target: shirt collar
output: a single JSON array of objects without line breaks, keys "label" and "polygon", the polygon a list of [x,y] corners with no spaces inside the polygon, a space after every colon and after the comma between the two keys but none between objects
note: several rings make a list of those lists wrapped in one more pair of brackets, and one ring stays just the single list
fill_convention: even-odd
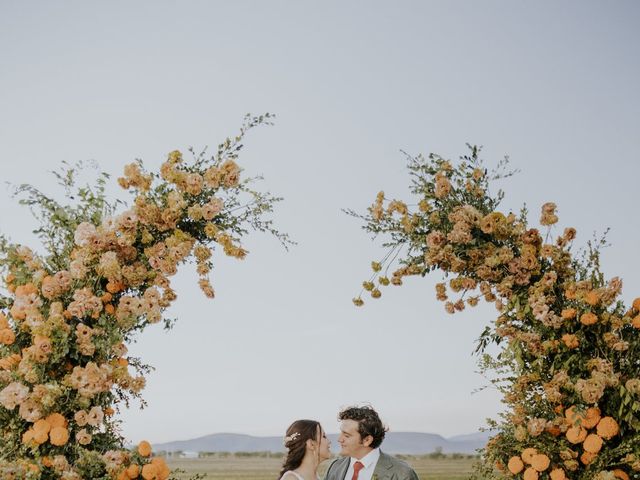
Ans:
[{"label": "shirt collar", "polygon": [[380,456],[380,452],[379,448],[375,448],[362,458],[359,460],[351,457],[350,466],[352,466],[356,461],[360,461],[364,466],[365,469],[367,469],[371,466],[376,464]]}]

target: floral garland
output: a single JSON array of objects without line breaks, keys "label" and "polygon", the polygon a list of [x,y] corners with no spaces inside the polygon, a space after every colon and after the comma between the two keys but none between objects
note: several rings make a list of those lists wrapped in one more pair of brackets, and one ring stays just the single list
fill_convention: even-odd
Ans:
[{"label": "floral garland", "polygon": [[[538,230],[528,226],[526,209],[518,216],[497,210],[503,195],[500,190],[494,197],[489,192],[489,181],[511,175],[504,160],[492,174],[484,168],[475,146],[456,166],[438,155],[408,157],[412,180],[411,193],[418,197],[414,209],[402,201],[386,199],[382,191],[364,216],[348,209],[347,213],[364,221],[364,229],[375,236],[384,235],[388,252],[382,261],[372,263],[373,275],[363,283],[363,291],[352,301],[360,307],[363,293],[379,299],[386,284],[401,285],[405,276],[426,275],[439,268],[450,280],[436,285],[436,298],[444,302],[447,313],[456,313],[483,300],[495,304],[499,315],[477,340],[481,368],[490,374],[503,395],[507,409],[500,421],[491,425],[499,432],[489,441],[476,474],[478,478],[500,479],[504,478],[545,479],[627,479],[640,475],[640,362],[636,361],[640,346],[640,298],[628,309],[619,298],[623,282],[618,277],[607,281],[600,270],[599,249],[605,240],[590,242],[582,255],[572,255],[571,247],[577,231],[568,227],[553,242],[550,229],[558,222],[555,203],[543,204],[540,224],[549,229],[544,239]],[[485,350],[491,342],[501,346],[501,352],[493,358]]]},{"label": "floral garland", "polygon": [[75,168],[56,174],[68,197],[79,199],[78,205],[61,205],[27,184],[17,190],[27,197],[21,202],[31,206],[43,227],[37,231],[48,253],[40,256],[25,246],[12,244],[2,236],[0,244],[0,261],[8,295],[0,298],[0,479],[118,479],[165,480],[171,475],[162,457],[152,457],[150,444],[143,440],[134,451],[127,451],[113,416],[119,405],[139,396],[144,387],[146,367],[136,359],[127,357],[127,344],[140,329],[163,320],[163,313],[176,298],[170,279],[180,264],[195,258],[200,287],[208,298],[215,295],[208,278],[215,244],[229,255],[241,259],[247,254],[238,241],[251,229],[273,233],[285,246],[292,242],[265,218],[279,198],[250,189],[253,178],[241,180],[241,170],[236,162],[246,131],[260,124],[270,124],[271,114],[247,118],[238,136],[221,143],[215,155],[194,154],[191,162],[185,161],[180,151],[171,152],[158,173],[146,173],[140,160],[127,166],[119,185],[134,194],[133,207],[117,215],[104,193],[107,174],[103,174],[95,187],[81,187],[74,194]]}]

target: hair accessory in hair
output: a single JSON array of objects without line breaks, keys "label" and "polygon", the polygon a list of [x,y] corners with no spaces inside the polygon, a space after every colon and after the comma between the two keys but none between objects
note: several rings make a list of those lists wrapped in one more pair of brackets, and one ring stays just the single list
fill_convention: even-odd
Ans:
[{"label": "hair accessory in hair", "polygon": [[290,442],[295,440],[300,434],[299,432],[295,432],[290,435],[285,437],[284,440],[284,445],[288,444]]}]

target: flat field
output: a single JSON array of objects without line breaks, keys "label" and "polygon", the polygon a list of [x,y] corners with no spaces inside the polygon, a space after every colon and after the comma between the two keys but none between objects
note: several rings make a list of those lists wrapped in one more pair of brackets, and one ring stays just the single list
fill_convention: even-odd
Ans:
[{"label": "flat field", "polygon": [[[225,457],[210,457],[194,459],[167,459],[170,468],[184,470],[174,476],[181,480],[187,480],[195,474],[207,474],[203,479],[210,480],[277,480],[282,461],[281,458],[229,456]],[[458,480],[467,479],[476,460],[472,458],[430,458],[426,456],[404,456],[405,461],[411,464],[418,474],[420,480]],[[320,470],[321,477],[329,463],[325,461]]]}]

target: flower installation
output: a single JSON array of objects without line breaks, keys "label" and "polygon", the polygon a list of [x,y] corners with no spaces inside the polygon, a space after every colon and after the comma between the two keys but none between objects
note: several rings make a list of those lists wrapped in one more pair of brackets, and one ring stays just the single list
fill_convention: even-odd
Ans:
[{"label": "flower installation", "polygon": [[[503,395],[505,409],[500,419],[491,423],[495,433],[486,446],[475,474],[476,478],[497,479],[608,480],[640,477],[640,361],[640,297],[627,307],[620,298],[622,282],[619,278],[605,279],[600,268],[600,250],[605,240],[592,240],[579,254],[572,251],[576,230],[570,227],[553,236],[558,220],[556,204],[544,203],[539,221],[546,234],[528,224],[526,208],[517,215],[499,210],[503,192],[490,193],[490,181],[510,176],[505,158],[492,173],[485,170],[477,147],[470,147],[470,153],[454,163],[434,154],[408,158],[414,207],[400,200],[388,200],[381,191],[365,215],[350,210],[346,212],[364,222],[363,227],[370,235],[383,237],[387,253],[381,261],[372,262],[372,276],[363,283],[363,291],[352,301],[360,307],[364,293],[378,299],[386,285],[401,285],[408,276],[427,275],[436,270],[443,271],[447,281],[436,284],[436,297],[452,315],[483,300],[496,305],[497,317],[478,339],[480,365]],[[490,355],[486,346],[497,344],[499,353]]]}]

